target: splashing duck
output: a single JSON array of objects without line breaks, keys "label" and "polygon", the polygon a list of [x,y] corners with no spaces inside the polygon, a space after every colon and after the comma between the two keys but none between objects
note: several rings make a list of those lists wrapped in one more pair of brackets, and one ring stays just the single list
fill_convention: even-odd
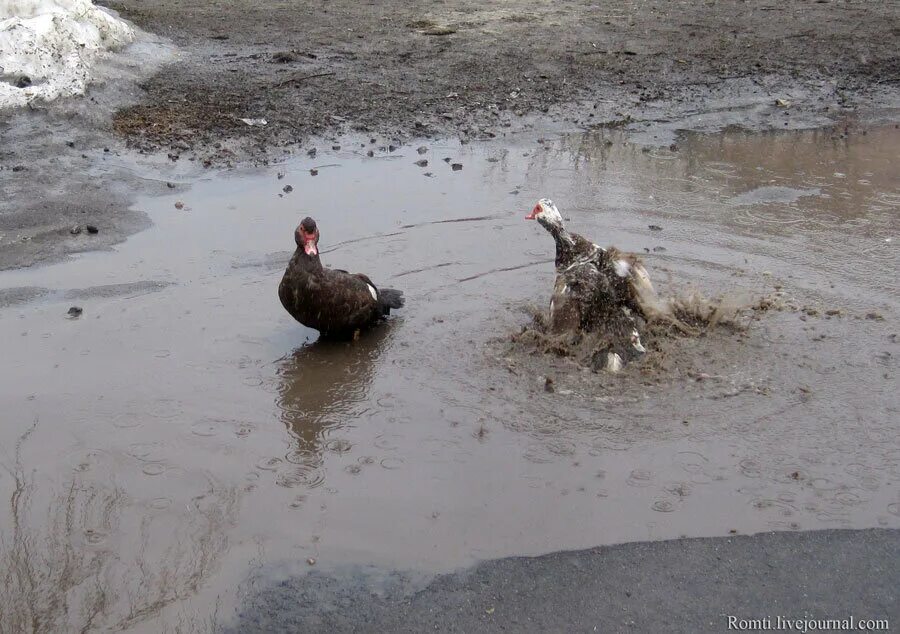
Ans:
[{"label": "splashing duck", "polygon": [[294,235],[297,248],[287,267],[278,289],[279,297],[287,312],[303,325],[318,330],[322,336],[335,338],[358,337],[362,330],[388,316],[391,310],[400,308],[404,305],[403,292],[393,289],[380,289],[365,275],[360,273],[352,274],[342,270],[325,268],[320,261],[318,246],[320,234],[315,220],[307,216],[296,229]]},{"label": "splashing duck", "polygon": [[552,334],[577,333],[591,333],[599,336],[600,343],[594,362],[612,372],[620,370],[626,362],[645,353],[639,331],[644,323],[652,320],[677,321],[671,313],[671,308],[658,298],[645,268],[637,256],[621,252],[613,247],[603,248],[583,237],[566,229],[562,217],[554,203],[549,198],[540,199],[526,219],[535,220],[551,234],[556,244],[556,265],[557,275],[550,303],[549,327]]}]

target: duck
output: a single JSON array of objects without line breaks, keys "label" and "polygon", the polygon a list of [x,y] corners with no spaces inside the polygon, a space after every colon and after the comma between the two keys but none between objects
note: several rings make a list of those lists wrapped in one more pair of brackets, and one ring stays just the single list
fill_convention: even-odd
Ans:
[{"label": "duck", "polygon": [[670,304],[660,299],[641,260],[637,255],[621,251],[611,246],[604,249],[590,240],[565,228],[562,216],[553,201],[542,197],[525,220],[535,220],[551,234],[556,244],[555,262],[558,274],[575,264],[591,263],[610,280],[623,296],[623,300],[628,308],[641,314],[645,320],[674,321]]},{"label": "duck", "polygon": [[525,220],[535,220],[552,235],[556,244],[555,265],[557,274],[550,302],[549,317],[549,330],[554,335],[591,333],[600,341],[593,363],[615,373],[629,361],[644,354],[646,350],[641,342],[640,330],[648,321],[661,320],[680,323],[671,313],[671,308],[657,296],[645,267],[636,255],[622,252],[614,247],[602,248],[592,241],[566,229],[562,216],[552,200],[542,197]]},{"label": "duck", "polygon": [[278,289],[279,298],[286,311],[301,324],[319,331],[320,335],[327,338],[358,338],[362,331],[389,316],[391,311],[403,307],[405,301],[401,290],[377,287],[368,276],[361,273],[350,273],[344,270],[327,268],[321,262],[318,247],[320,235],[316,220],[306,216],[294,230],[296,249],[285,271]]}]

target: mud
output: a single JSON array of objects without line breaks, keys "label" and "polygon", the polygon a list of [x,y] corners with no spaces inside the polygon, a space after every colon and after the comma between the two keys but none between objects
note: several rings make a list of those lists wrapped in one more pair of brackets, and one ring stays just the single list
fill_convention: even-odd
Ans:
[{"label": "mud", "polygon": [[[145,214],[153,225],[113,250],[81,254],[74,261],[0,273],[0,330],[8,372],[0,387],[5,424],[0,432],[0,495],[11,501],[0,526],[5,571],[3,629],[201,630],[230,622],[236,600],[263,584],[294,574],[363,565],[429,576],[490,558],[651,539],[826,528],[900,527],[896,483],[900,466],[897,421],[898,203],[894,164],[900,131],[890,126],[759,135],[742,132],[680,136],[675,149],[632,144],[627,132],[611,131],[483,143],[437,142],[380,150],[365,138],[341,138],[340,149],[292,159],[274,167],[222,172],[141,198],[129,212]],[[650,375],[636,367],[617,377],[583,371],[569,359],[514,349],[496,339],[529,323],[528,307],[546,304],[554,275],[551,238],[523,216],[544,195],[552,195],[572,228],[600,243],[643,254],[654,283],[664,296],[776,296],[786,309],[766,311],[736,332],[722,327],[679,344]],[[408,303],[396,318],[356,343],[326,345],[284,313],[274,292],[293,247],[292,228],[307,213],[318,220],[324,261],[404,290]],[[75,302],[84,312],[75,320],[66,315]]]},{"label": "mud", "polygon": [[[584,1],[551,5],[533,0],[518,0],[496,8],[465,0],[435,4],[394,0],[370,5],[344,0],[324,6],[281,2],[231,2],[226,5],[168,0],[111,0],[105,3],[144,29],[171,37],[185,52],[180,61],[142,83],[144,99],[115,113],[115,129],[141,148],[187,143],[212,161],[226,160],[212,144],[232,138],[255,153],[335,131],[369,132],[401,139],[420,136],[487,138],[530,125],[529,115],[547,113],[553,121],[582,126],[685,116],[689,111],[741,110],[746,125],[758,107],[780,101],[790,107],[773,109],[768,127],[796,126],[820,117],[841,116],[841,112],[896,101],[900,71],[896,54],[898,9],[891,3],[868,4],[787,2],[762,6],[731,0],[711,4],[619,1],[602,5]],[[266,119],[265,126],[246,126],[243,118]]]}]

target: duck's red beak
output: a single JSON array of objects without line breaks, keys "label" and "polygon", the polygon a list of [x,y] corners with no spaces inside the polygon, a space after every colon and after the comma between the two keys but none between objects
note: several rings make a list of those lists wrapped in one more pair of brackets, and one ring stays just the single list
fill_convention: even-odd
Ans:
[{"label": "duck's red beak", "polygon": [[530,214],[525,217],[526,220],[535,220],[537,216],[541,211],[541,207],[538,203],[533,209]]},{"label": "duck's red beak", "polygon": [[318,255],[318,251],[316,243],[316,239],[314,235],[307,237],[304,241],[304,250],[306,254],[310,256],[314,256]]}]

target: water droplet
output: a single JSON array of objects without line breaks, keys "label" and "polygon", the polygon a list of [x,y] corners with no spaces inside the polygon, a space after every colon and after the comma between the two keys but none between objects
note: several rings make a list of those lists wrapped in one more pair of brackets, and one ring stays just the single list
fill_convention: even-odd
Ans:
[{"label": "water droplet", "polygon": [[656,500],[651,506],[652,510],[659,512],[667,513],[675,511],[676,509],[675,505],[671,501],[665,500]]},{"label": "water droplet", "polygon": [[165,497],[160,497],[152,500],[148,503],[149,507],[156,510],[164,510],[170,507],[172,503],[172,499]]},{"label": "water droplet", "polygon": [[283,459],[276,457],[270,457],[268,458],[264,458],[260,460],[256,463],[256,468],[269,471],[274,471],[278,469],[279,465],[283,463]]},{"label": "water droplet", "polygon": [[145,475],[152,476],[156,476],[161,474],[165,472],[168,468],[164,463],[158,462],[151,462],[145,464],[142,469],[142,471]]}]

